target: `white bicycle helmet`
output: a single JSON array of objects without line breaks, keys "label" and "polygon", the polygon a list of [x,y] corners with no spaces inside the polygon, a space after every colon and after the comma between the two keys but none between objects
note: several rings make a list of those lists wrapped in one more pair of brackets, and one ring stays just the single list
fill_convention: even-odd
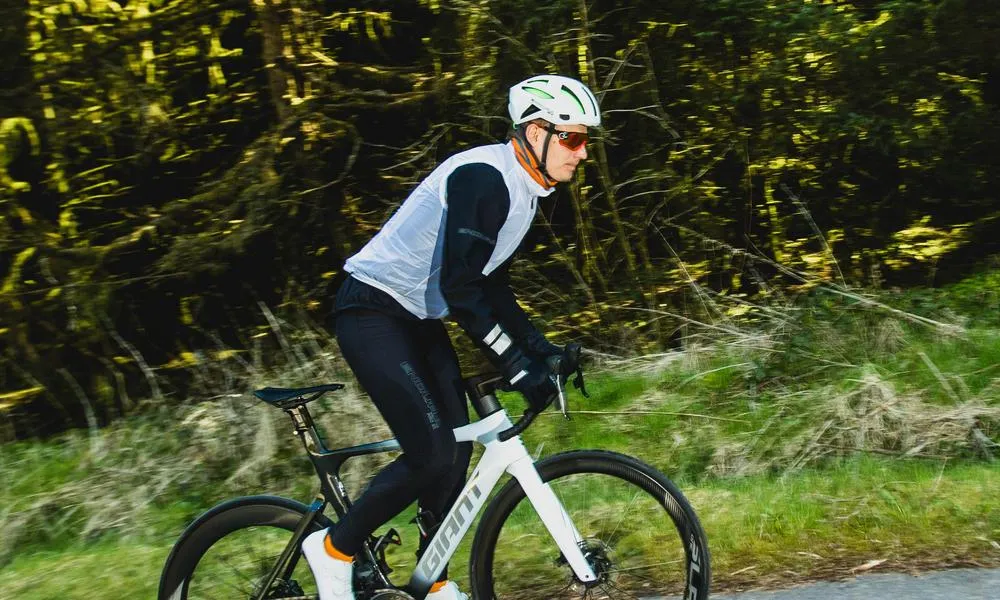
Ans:
[{"label": "white bicycle helmet", "polygon": [[508,111],[515,127],[522,123],[536,119],[543,119],[553,124],[575,124],[596,127],[602,123],[597,98],[582,82],[572,78],[554,75],[537,75],[510,87]]}]

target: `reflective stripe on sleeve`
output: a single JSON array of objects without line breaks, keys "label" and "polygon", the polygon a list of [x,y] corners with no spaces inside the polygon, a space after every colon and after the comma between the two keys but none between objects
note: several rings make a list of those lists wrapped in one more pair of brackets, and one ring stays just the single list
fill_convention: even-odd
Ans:
[{"label": "reflective stripe on sleeve", "polygon": [[523,369],[513,377],[510,380],[510,384],[514,384],[521,379],[527,375],[527,371]]},{"label": "reflective stripe on sleeve", "polygon": [[503,332],[503,330],[498,323],[486,336],[483,340],[486,345],[491,346],[496,340]]},{"label": "reflective stripe on sleeve", "polygon": [[500,357],[512,344],[510,337],[506,333],[502,333],[490,346],[493,351]]},{"label": "reflective stripe on sleeve", "polygon": [[503,330],[498,323],[490,331],[483,340],[486,345],[500,357],[512,344],[512,340]]}]

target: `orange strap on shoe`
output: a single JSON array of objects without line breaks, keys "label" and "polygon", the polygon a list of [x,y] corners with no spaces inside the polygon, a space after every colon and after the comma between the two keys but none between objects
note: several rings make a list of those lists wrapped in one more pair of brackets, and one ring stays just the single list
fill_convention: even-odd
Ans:
[{"label": "orange strap on shoe", "polygon": [[538,184],[545,188],[553,188],[558,182],[548,177],[540,168],[540,164],[532,151],[526,147],[525,142],[517,136],[513,136],[512,145],[517,159],[520,164]]},{"label": "orange strap on shoe", "polygon": [[440,581],[433,584],[428,593],[435,593],[439,591],[447,584],[448,580]]},{"label": "orange strap on shoe", "polygon": [[330,539],[329,535],[326,535],[324,539],[324,548],[328,555],[335,559],[347,562],[353,562],[353,557],[345,554],[334,547]]}]

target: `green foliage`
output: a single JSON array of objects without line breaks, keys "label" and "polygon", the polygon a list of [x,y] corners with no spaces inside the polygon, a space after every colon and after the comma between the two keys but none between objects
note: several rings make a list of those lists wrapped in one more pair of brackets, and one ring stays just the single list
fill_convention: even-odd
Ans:
[{"label": "green foliage", "polygon": [[[708,482],[683,488],[696,509],[709,538],[713,569],[713,592],[786,584],[799,577],[803,582],[854,568],[876,557],[887,560],[883,569],[933,568],[996,563],[996,552],[991,544],[1000,528],[1000,517],[992,500],[1000,491],[1000,481],[990,465],[862,459],[843,460],[835,469],[808,470],[782,476]],[[69,542],[59,546],[30,547],[0,571],[0,592],[6,597],[44,600],[57,596],[73,600],[154,596],[159,575],[170,548],[187,519],[171,516],[165,507],[162,526],[145,528],[141,536],[111,538],[95,543]],[[402,533],[404,546],[389,548],[390,562],[400,576],[412,569],[416,534],[408,515],[389,524]],[[468,537],[453,561],[452,577],[466,590],[467,571],[461,567],[468,555]],[[52,570],[53,561],[59,561],[60,569]]]},{"label": "green foliage", "polygon": [[13,180],[7,170],[14,157],[20,154],[20,140],[23,132],[29,146],[28,153],[33,156],[38,156],[40,149],[40,142],[38,134],[31,121],[25,118],[8,118],[0,121],[0,184],[14,192],[30,191],[31,187],[27,182]]},{"label": "green foliage", "polygon": [[[1000,452],[999,347],[997,327],[976,327],[963,336],[944,336],[864,307],[853,301],[816,293],[783,313],[794,318],[693,345],[684,351],[621,360],[601,359],[588,370],[589,400],[571,391],[572,421],[549,410],[523,436],[530,453],[542,456],[582,447],[622,451],[654,464],[679,483],[702,517],[724,585],[767,581],[766,573],[787,569],[821,577],[821,564],[856,566],[876,552],[894,562],[933,561],[939,566],[972,559],[996,560],[989,534],[999,523],[994,500],[1000,480],[992,463]],[[5,535],[0,545],[0,591],[47,597],[51,580],[34,581],[54,559],[68,565],[55,580],[74,581],[99,562],[137,553],[129,568],[96,576],[111,589],[138,589],[156,573],[180,530],[197,514],[230,496],[266,491],[308,500],[315,492],[315,478],[297,440],[287,434],[285,416],[241,393],[260,380],[286,386],[317,379],[345,381],[329,340],[288,328],[282,356],[293,360],[306,355],[313,361],[280,365],[272,375],[231,355],[189,357],[202,371],[196,388],[219,394],[211,401],[158,407],[155,413],[121,420],[101,430],[67,432],[55,438],[0,444],[0,501],[7,509],[0,519]],[[309,405],[333,446],[385,439],[367,400],[349,389]],[[412,567],[415,538],[408,513],[394,520],[408,545],[394,551],[393,566]],[[357,491],[380,462],[347,463],[350,488]],[[993,276],[986,274],[951,287],[958,296],[972,287],[984,289]],[[504,394],[504,406],[515,415],[524,407],[517,394]]]},{"label": "green foliage", "polygon": [[[544,206],[516,284],[532,311],[559,340],[576,339],[618,354],[657,350],[689,340],[696,321],[723,328],[755,299],[779,299],[825,286],[898,286],[950,278],[996,249],[1000,124],[996,45],[990,36],[1000,25],[989,2],[901,0],[867,3],[736,0],[710,2],[479,2],[427,0],[393,7],[371,0],[332,5],[311,0],[200,2],[29,0],[1,8],[4,89],[0,109],[0,381],[19,434],[111,420],[132,410],[130,397],[183,395],[191,381],[192,356],[213,348],[281,347],[262,309],[325,320],[345,258],[367,241],[415,184],[445,157],[468,146],[504,138],[506,88],[529,73],[558,72],[579,76],[599,91],[607,118],[576,181]],[[724,389],[735,374],[720,370],[705,381]]]}]

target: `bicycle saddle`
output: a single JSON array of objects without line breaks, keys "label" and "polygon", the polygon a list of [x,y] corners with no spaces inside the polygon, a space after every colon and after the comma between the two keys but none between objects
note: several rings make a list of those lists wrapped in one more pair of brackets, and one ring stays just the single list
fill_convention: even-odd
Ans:
[{"label": "bicycle saddle", "polygon": [[337,383],[301,388],[279,388],[267,387],[253,392],[258,399],[278,407],[286,409],[303,405],[316,399],[326,392],[340,390],[345,385]]}]

